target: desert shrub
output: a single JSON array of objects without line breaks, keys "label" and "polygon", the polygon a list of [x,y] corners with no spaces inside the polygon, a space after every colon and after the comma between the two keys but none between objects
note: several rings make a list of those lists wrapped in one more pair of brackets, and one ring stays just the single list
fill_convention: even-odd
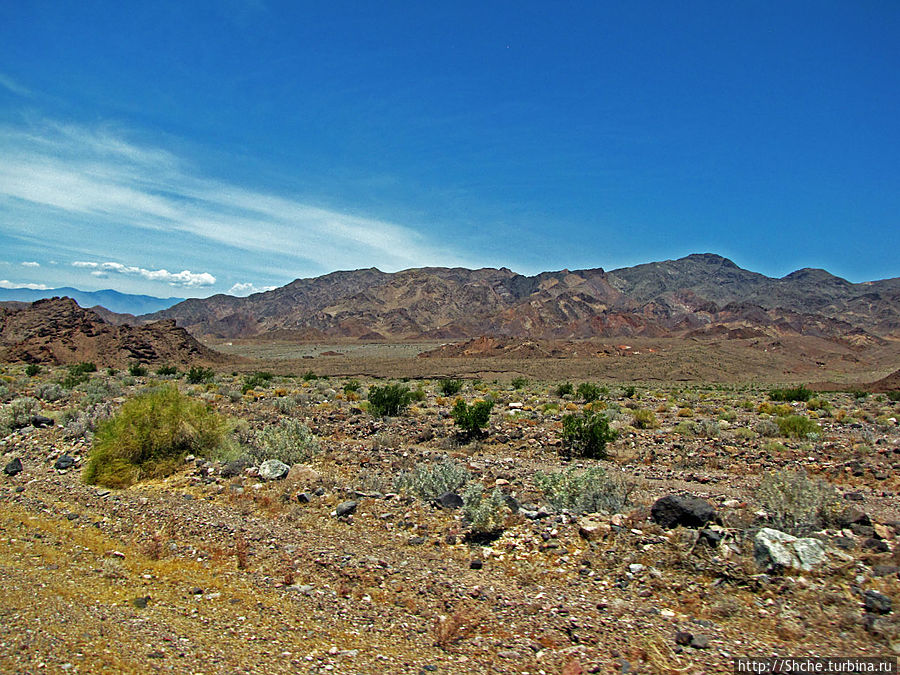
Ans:
[{"label": "desert shrub", "polygon": [[759,421],[754,428],[755,432],[760,436],[765,437],[773,437],[779,434],[779,427],[775,422],[769,419],[765,419]]},{"label": "desert shrub", "polygon": [[769,398],[774,401],[785,402],[801,401],[806,402],[812,397],[813,392],[802,385],[792,388],[771,389],[769,393]]},{"label": "desert shrub", "polygon": [[807,410],[812,411],[827,411],[831,409],[831,403],[826,399],[819,397],[809,399],[806,404]]},{"label": "desert shrub", "polygon": [[574,387],[571,382],[567,382],[557,386],[556,391],[555,389],[556,396],[561,398],[568,395],[574,395],[575,391]]},{"label": "desert shrub", "polygon": [[609,422],[605,415],[592,411],[586,411],[581,414],[571,414],[563,416],[562,425],[562,439],[564,452],[570,456],[602,459],[606,457],[606,443],[617,439],[617,432],[609,427]]},{"label": "desert shrub", "polygon": [[777,472],[765,475],[755,493],[756,498],[768,514],[775,528],[792,534],[801,536],[835,523],[843,509],[842,502],[836,489],[824,480],[811,478],[804,472],[781,470]]},{"label": "desert shrub", "polygon": [[302,375],[302,379],[307,382],[314,381],[318,379],[318,377],[314,371],[308,370]]},{"label": "desert shrub", "polygon": [[463,501],[462,513],[470,523],[471,530],[475,533],[482,535],[488,535],[500,532],[503,528],[506,518],[510,512],[505,495],[500,489],[496,488],[486,495],[482,484],[473,482],[462,495]]},{"label": "desert shrub", "polygon": [[757,433],[750,429],[746,427],[741,427],[734,430],[734,437],[739,440],[749,440],[753,439],[757,437]]},{"label": "desert shrub", "polygon": [[455,461],[445,460],[440,463],[431,465],[421,464],[416,465],[413,470],[399,474],[394,481],[394,489],[413,494],[427,501],[435,500],[444,493],[457,491],[470,480],[471,476],[467,470]]},{"label": "desert shrub", "polygon": [[242,388],[242,393],[245,394],[249,391],[264,387],[272,380],[274,374],[267,372],[259,371],[246,376],[245,376]]},{"label": "desert shrub", "polygon": [[28,364],[25,369],[25,374],[29,377],[33,377],[39,374],[42,370],[40,365],[36,364]]},{"label": "desert shrub", "polygon": [[211,381],[215,374],[212,369],[201,366],[193,366],[186,372],[186,378],[189,384],[198,384]]},{"label": "desert shrub", "polygon": [[566,510],[577,513],[587,513],[603,511],[613,513],[619,512],[628,502],[628,496],[633,488],[620,474],[608,472],[603,467],[592,467],[581,469],[571,467],[565,471],[548,473],[536,472],[535,483],[542,492],[549,503],[559,510]]},{"label": "desert shrub", "polygon": [[455,404],[451,412],[452,417],[457,427],[461,429],[462,433],[465,437],[470,438],[481,434],[488,423],[493,405],[493,401],[476,401],[471,405],[467,405],[462,399],[458,399]]},{"label": "desert shrub", "polygon": [[274,400],[274,407],[280,412],[287,414],[293,411],[298,405],[298,399],[294,396],[282,396]]},{"label": "desert shrub", "polygon": [[712,438],[718,437],[720,431],[720,427],[718,421],[713,419],[699,419],[694,424],[694,434],[701,437]]},{"label": "desert shrub", "polygon": [[160,376],[173,376],[177,374],[177,368],[172,365],[163,365],[156,370],[156,374]]},{"label": "desert shrub", "polygon": [[686,418],[693,417],[694,413],[693,409],[689,407],[682,407],[676,413],[677,417]]},{"label": "desert shrub", "polygon": [[633,385],[629,385],[624,387],[622,391],[622,396],[626,398],[634,398],[636,394],[636,387]]},{"label": "desert shrub", "polygon": [[408,387],[400,384],[389,384],[381,387],[375,386],[371,387],[368,394],[369,410],[376,417],[398,416],[412,401],[412,395]]},{"label": "desert shrub", "polygon": [[780,434],[785,437],[802,438],[806,438],[811,434],[818,434],[821,430],[818,424],[806,417],[799,415],[789,415],[791,416],[777,418],[776,421]]},{"label": "desert shrub", "polygon": [[11,430],[22,428],[29,425],[33,416],[40,412],[40,404],[37,399],[30,397],[20,397],[14,399],[0,410],[0,427],[4,427]]},{"label": "desert shrub", "polygon": [[900,390],[893,391],[886,392],[887,398],[891,401],[896,402],[900,401]]},{"label": "desert shrub", "polygon": [[355,379],[351,379],[344,384],[343,390],[345,394],[355,393],[359,391],[361,387],[361,385],[359,381]]},{"label": "desert shrub", "polygon": [[521,389],[528,385],[528,379],[522,376],[518,376],[513,378],[511,382],[512,387],[517,390]]},{"label": "desert shrub", "polygon": [[46,402],[52,402],[60,400],[66,397],[67,394],[64,388],[58,383],[40,383],[35,389],[35,397]]},{"label": "desert shrub", "polygon": [[256,434],[249,451],[252,458],[260,462],[271,459],[276,459],[290,465],[306,462],[321,450],[320,442],[306,425],[294,419],[286,419],[275,425],[269,426]]},{"label": "desert shrub", "polygon": [[78,388],[85,393],[88,404],[96,404],[116,397],[122,394],[121,389],[116,383],[109,381],[104,381],[101,379],[93,379],[83,384]]},{"label": "desert shrub", "polygon": [[82,363],[73,364],[68,367],[66,374],[60,383],[63,388],[70,389],[74,388],[89,379],[89,373],[95,372],[97,369],[95,364],[91,362],[80,362]]},{"label": "desert shrub", "polygon": [[463,386],[462,380],[456,379],[445,378],[440,380],[438,387],[439,391],[445,396],[452,396],[460,392]]},{"label": "desert shrub", "polygon": [[414,390],[410,391],[410,400],[413,401],[420,402],[425,400],[427,395],[421,385]]},{"label": "desert shrub", "polygon": [[133,377],[141,377],[146,375],[148,371],[147,367],[139,362],[134,362],[129,365],[128,369],[128,373]]},{"label": "desert shrub", "polygon": [[578,397],[588,403],[595,401],[601,396],[601,389],[597,384],[586,382],[578,384],[577,393]]},{"label": "desert shrub", "polygon": [[83,438],[90,441],[102,422],[114,416],[114,408],[110,402],[97,403],[81,411],[69,410],[64,413],[63,418],[60,422],[64,429],[64,436],[69,440]]},{"label": "desert shrub", "polygon": [[652,411],[643,409],[638,409],[633,412],[633,417],[632,426],[639,429],[650,429],[657,428],[659,424],[655,414]]},{"label": "desert shrub", "polygon": [[177,388],[169,386],[142,394],[124,403],[118,414],[100,424],[84,470],[83,478],[86,483],[118,488],[125,487],[143,479],[168,475],[179,467],[188,453],[203,455],[211,453],[223,442],[226,430],[226,421],[205,405],[180,393]]},{"label": "desert shrub", "polygon": [[695,431],[695,424],[690,421],[685,420],[678,423],[672,430],[676,433],[685,436],[694,436],[696,432]]},{"label": "desert shrub", "polygon": [[730,423],[734,423],[737,419],[737,413],[733,410],[724,410],[718,413],[718,419]]}]

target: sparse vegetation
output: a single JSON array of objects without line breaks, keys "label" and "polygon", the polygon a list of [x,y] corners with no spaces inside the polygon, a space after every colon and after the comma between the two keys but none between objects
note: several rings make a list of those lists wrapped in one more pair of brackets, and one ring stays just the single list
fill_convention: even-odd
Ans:
[{"label": "sparse vegetation", "polygon": [[31,363],[26,366],[25,371],[26,376],[31,377],[38,375],[42,371],[41,366],[37,364]]},{"label": "sparse vegetation", "polygon": [[447,396],[451,396],[455,395],[461,391],[463,386],[462,380],[445,378],[439,381],[438,388],[442,395]]},{"label": "sparse vegetation", "polygon": [[799,415],[789,415],[791,416],[777,418],[776,421],[779,431],[782,436],[796,438],[807,438],[810,434],[819,433],[821,429],[818,424],[806,417]]},{"label": "sparse vegetation", "polygon": [[224,440],[226,425],[223,419],[204,404],[183,395],[174,387],[165,387],[136,397],[125,403],[117,415],[101,424],[97,432],[83,475],[84,482],[117,488],[126,487],[142,479],[167,475],[183,463],[184,457],[190,453],[205,455],[212,453]]},{"label": "sparse vegetation", "polygon": [[566,382],[558,385],[555,391],[557,397],[562,398],[566,396],[571,396],[575,394],[575,389],[572,383]]},{"label": "sparse vegetation", "polygon": [[486,494],[483,485],[479,483],[472,483],[463,494],[463,514],[470,523],[471,530],[478,535],[490,535],[498,533],[503,530],[505,520],[510,512],[504,494],[498,487]]},{"label": "sparse vegetation", "polygon": [[842,502],[835,488],[823,480],[810,478],[805,472],[782,470],[764,476],[756,492],[756,497],[769,515],[769,519],[773,527],[800,536],[833,524],[843,509]]},{"label": "sparse vegetation", "polygon": [[479,400],[470,405],[466,404],[462,399],[458,399],[453,408],[451,414],[457,427],[461,429],[462,435],[467,438],[472,438],[481,434],[488,423],[493,405],[492,401]]},{"label": "sparse vegetation", "polygon": [[606,445],[617,438],[617,432],[609,427],[609,421],[604,414],[591,411],[587,411],[581,414],[564,415],[562,422],[562,438],[564,453],[573,457],[580,457],[602,459],[607,456]]},{"label": "sparse vegetation", "polygon": [[276,425],[270,425],[256,434],[254,443],[249,449],[249,453],[253,459],[259,462],[271,459],[276,459],[289,465],[306,462],[321,451],[321,447],[319,441],[306,425],[294,419],[284,419]]},{"label": "sparse vegetation", "polygon": [[550,473],[538,472],[535,476],[535,483],[543,492],[548,502],[559,510],[566,510],[576,513],[591,513],[595,512],[618,513],[628,502],[629,495],[633,488],[620,474],[606,471],[603,467],[592,467],[580,469],[571,466],[568,470]]},{"label": "sparse vegetation", "polygon": [[376,386],[370,387],[368,398],[369,410],[375,417],[390,417],[399,415],[412,402],[412,394],[407,386],[399,384],[390,384],[380,387]]},{"label": "sparse vegetation", "polygon": [[785,402],[790,402],[799,401],[804,402],[809,401],[813,394],[813,392],[802,385],[792,388],[772,389],[769,393],[769,398],[774,401]]},{"label": "sparse vegetation", "polygon": [[516,390],[522,389],[528,385],[528,379],[521,376],[517,376],[511,380],[511,386]]},{"label": "sparse vegetation", "polygon": [[447,492],[454,492],[460,489],[471,479],[471,474],[457,462],[449,460],[434,464],[419,464],[411,471],[402,473],[395,478],[394,485],[395,489],[417,496],[427,501],[435,500],[441,495]]},{"label": "sparse vegetation", "polygon": [[133,377],[141,377],[146,375],[148,371],[147,367],[145,365],[138,362],[134,362],[129,365],[128,369],[128,373]]},{"label": "sparse vegetation", "polygon": [[178,371],[176,367],[172,365],[162,365],[156,370],[156,374],[160,376],[172,376],[176,375]]},{"label": "sparse vegetation", "polygon": [[215,373],[212,369],[201,366],[193,366],[186,372],[186,379],[189,384],[199,384],[211,381],[214,377]]},{"label": "sparse vegetation", "polygon": [[596,384],[588,382],[583,382],[578,385],[577,392],[578,397],[587,403],[590,403],[597,400],[601,395],[601,388]]},{"label": "sparse vegetation", "polygon": [[273,373],[262,371],[258,371],[246,376],[245,376],[242,388],[242,393],[246,394],[250,391],[266,387],[273,378]]},{"label": "sparse vegetation", "polygon": [[639,429],[653,429],[658,427],[659,423],[657,417],[652,411],[643,409],[638,409],[633,412],[632,426]]}]

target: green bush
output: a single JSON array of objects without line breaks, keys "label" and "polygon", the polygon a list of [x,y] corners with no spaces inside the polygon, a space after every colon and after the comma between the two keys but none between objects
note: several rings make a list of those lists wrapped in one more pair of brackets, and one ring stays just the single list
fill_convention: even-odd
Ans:
[{"label": "green bush", "polygon": [[377,417],[397,416],[409,405],[412,399],[412,394],[407,386],[397,384],[389,384],[382,387],[374,386],[370,387],[368,398],[370,412]]},{"label": "green bush", "polygon": [[414,390],[410,391],[410,401],[422,402],[422,401],[426,400],[427,395],[421,385]]},{"label": "green bush", "polygon": [[786,417],[780,417],[776,419],[776,423],[782,436],[802,439],[807,437],[811,434],[816,434],[820,432],[821,428],[809,418],[799,415],[791,415]]},{"label": "green bush", "polygon": [[359,381],[355,379],[351,379],[344,384],[343,390],[345,394],[354,393],[360,391],[361,385]]},{"label": "green bush", "polygon": [[438,387],[441,393],[446,396],[452,396],[460,392],[463,386],[463,381],[456,379],[445,378],[440,380]]},{"label": "green bush", "polygon": [[61,382],[61,386],[67,389],[72,389],[89,379],[89,373],[95,372],[97,369],[95,364],[91,362],[80,362],[82,363],[73,364],[68,367],[66,375]]},{"label": "green bush", "polygon": [[636,394],[636,387],[633,385],[629,385],[623,388],[622,393],[623,397],[628,398],[634,398]]},{"label": "green bush", "polygon": [[41,383],[35,387],[35,396],[39,399],[46,402],[51,402],[63,399],[67,395],[66,392],[62,386],[56,383],[51,383]]},{"label": "green bush", "polygon": [[632,426],[639,429],[652,429],[657,428],[659,424],[655,414],[652,411],[643,409],[638,409],[633,412],[633,417]]},{"label": "green bush", "polygon": [[259,463],[271,459],[276,459],[289,465],[306,462],[321,451],[321,447],[318,439],[306,425],[294,419],[286,419],[276,425],[269,426],[256,434],[253,445],[250,450],[251,457]]},{"label": "green bush", "polygon": [[769,393],[769,398],[774,401],[785,402],[801,401],[806,402],[812,397],[813,392],[802,385],[792,388],[771,389]]},{"label": "green bush", "polygon": [[245,394],[249,391],[265,387],[273,378],[273,373],[259,371],[252,374],[245,376],[242,388],[242,393]]},{"label": "green bush", "polygon": [[555,391],[557,397],[561,398],[567,395],[574,395],[575,391],[574,386],[569,382],[558,385]]},{"label": "green bush", "polygon": [[138,362],[134,362],[129,365],[128,371],[131,376],[135,377],[139,377],[147,375],[148,370],[146,366]]},{"label": "green bush", "polygon": [[579,384],[577,390],[577,394],[580,398],[589,403],[595,401],[600,397],[602,392],[600,387],[594,383],[584,382]]},{"label": "green bush", "polygon": [[188,371],[186,375],[187,382],[191,384],[199,384],[210,381],[212,380],[215,374],[212,369],[200,366],[192,366]]},{"label": "green bush", "polygon": [[544,494],[548,502],[559,510],[566,510],[577,513],[607,512],[612,513],[620,512],[627,503],[629,495],[633,488],[618,474],[609,473],[601,467],[590,467],[582,470],[572,467],[565,471],[549,473],[537,472],[535,476],[535,484]]},{"label": "green bush", "polygon": [[86,483],[121,489],[143,479],[170,475],[182,464],[187,454],[208,455],[218,448],[224,440],[227,426],[225,420],[201,402],[183,395],[173,385],[139,395],[124,404],[118,414],[100,424],[84,470],[83,478]]},{"label": "green bush", "polygon": [[805,472],[782,470],[764,476],[755,494],[756,498],[769,515],[772,525],[777,529],[800,536],[835,524],[844,508],[842,501],[836,489],[824,480],[809,478]]},{"label": "green bush", "polygon": [[74,374],[85,374],[92,373],[97,371],[97,366],[92,362],[80,362],[69,367],[69,371]]},{"label": "green bush", "polygon": [[479,535],[490,535],[498,533],[503,529],[506,518],[510,512],[505,495],[497,487],[485,496],[483,485],[479,483],[472,483],[462,495],[463,501],[462,511],[465,517],[470,523],[471,531]]},{"label": "green bush", "polygon": [[564,453],[570,456],[602,459],[608,457],[605,448],[607,443],[617,438],[617,432],[609,427],[608,419],[602,414],[592,411],[587,411],[582,414],[572,414],[564,416],[562,422],[562,439]]},{"label": "green bush", "polygon": [[307,382],[316,380],[319,378],[314,371],[308,370],[303,374],[302,379]]},{"label": "green bush", "polygon": [[42,369],[40,365],[32,363],[27,365],[25,369],[25,374],[29,377],[33,377],[40,373]]},{"label": "green bush", "polygon": [[14,399],[7,405],[0,409],[0,427],[4,427],[11,430],[18,429],[28,426],[31,422],[31,418],[41,410],[40,404],[37,399],[30,397],[20,397]]},{"label": "green bush", "polygon": [[399,491],[413,494],[427,501],[435,500],[441,495],[447,492],[454,492],[470,481],[471,475],[467,470],[455,461],[447,460],[440,463],[431,465],[419,464],[411,471],[402,473],[394,479],[394,488]]},{"label": "green bush", "polygon": [[170,365],[163,365],[156,370],[156,374],[160,376],[173,376],[177,374],[177,367]]},{"label": "green bush", "polygon": [[518,390],[524,388],[528,383],[528,379],[521,376],[517,376],[511,381],[511,385],[514,389]]},{"label": "green bush", "polygon": [[494,405],[492,401],[476,401],[471,406],[466,404],[462,399],[456,401],[451,413],[455,423],[461,430],[464,436],[470,438],[481,434],[489,421],[491,411]]},{"label": "green bush", "polygon": [[885,392],[888,399],[894,402],[900,401],[900,390],[896,390],[892,391]]}]

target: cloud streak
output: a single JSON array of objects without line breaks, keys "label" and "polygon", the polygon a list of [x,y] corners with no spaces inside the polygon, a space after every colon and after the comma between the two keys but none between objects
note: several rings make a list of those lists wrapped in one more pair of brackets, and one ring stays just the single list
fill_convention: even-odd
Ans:
[{"label": "cloud streak", "polygon": [[[267,257],[290,262],[294,269],[325,271],[377,266],[387,271],[432,264],[469,264],[445,248],[433,245],[413,229],[393,223],[316,206],[282,195],[244,188],[235,184],[198,175],[186,162],[169,152],[131,142],[119,130],[104,128],[96,129],[45,122],[29,128],[0,127],[0,201],[23,212],[39,212],[48,226],[64,231],[56,222],[98,223],[130,231],[147,241],[164,236],[202,242],[206,247],[229,247],[248,261],[255,255],[260,276],[272,277],[272,269],[263,269]],[[192,286],[207,285],[212,275],[198,279],[189,271],[178,273],[124,266],[120,269],[97,267],[95,271],[141,276],[148,280]],[[27,223],[22,234],[29,235]]]},{"label": "cloud streak", "polygon": [[250,282],[237,282],[227,292],[228,295],[243,296],[274,290],[276,286],[266,286],[260,287]]},{"label": "cloud streak", "polygon": [[164,282],[172,286],[188,288],[213,286],[216,282],[216,277],[207,272],[195,273],[187,270],[177,273],[171,273],[164,269],[156,270],[150,270],[133,266],[128,266],[115,262],[105,262],[101,263],[82,261],[74,261],[71,266],[78,268],[90,269],[92,275],[102,278],[107,278],[110,273],[141,277],[149,281],[157,281]]},{"label": "cloud streak", "polygon": [[5,279],[0,281],[0,288],[9,289],[19,289],[23,288],[33,290],[46,290],[50,288],[49,286],[43,284],[29,283],[21,283],[13,282]]}]

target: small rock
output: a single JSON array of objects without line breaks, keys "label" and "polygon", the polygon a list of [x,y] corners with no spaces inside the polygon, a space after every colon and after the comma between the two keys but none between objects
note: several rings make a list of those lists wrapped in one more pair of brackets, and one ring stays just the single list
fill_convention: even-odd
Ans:
[{"label": "small rock", "polygon": [[147,608],[151,596],[141,596],[143,597],[134,598],[131,602],[134,607],[141,609]]},{"label": "small rock", "polygon": [[484,564],[480,558],[471,560],[469,565],[470,569],[477,570],[482,569]]},{"label": "small rock", "polygon": [[894,575],[900,572],[900,566],[889,564],[878,564],[873,567],[872,574],[875,577],[881,577]]},{"label": "small rock", "polygon": [[288,465],[276,459],[265,460],[259,467],[258,472],[259,477],[264,480],[280,480],[286,478],[290,470]]},{"label": "small rock", "polygon": [[690,647],[697,649],[707,649],[709,646],[709,637],[704,635],[696,635],[692,637],[690,643]]},{"label": "small rock", "polygon": [[889,614],[892,610],[892,602],[891,598],[875,590],[866,590],[863,596],[866,612],[877,614]]},{"label": "small rock", "polygon": [[34,415],[31,419],[31,425],[36,428],[45,428],[54,426],[55,423],[54,420],[48,417],[40,415]]},{"label": "small rock", "polygon": [[675,635],[675,643],[682,646],[686,646],[690,645],[692,640],[694,636],[690,632],[684,631],[678,631]]},{"label": "small rock", "polygon": [[309,493],[305,492],[301,492],[296,495],[296,501],[299,503],[309,503],[312,501],[312,497]]},{"label": "small rock", "polygon": [[345,501],[338,505],[335,511],[335,515],[340,518],[341,517],[345,517],[350,515],[356,510],[358,506],[358,501]]},{"label": "small rock", "polygon": [[224,478],[230,478],[238,476],[250,466],[250,461],[246,458],[239,458],[239,459],[226,463],[221,470],[221,476]]},{"label": "small rock", "polygon": [[695,496],[688,496],[670,495],[657,500],[651,508],[651,516],[654,521],[666,529],[670,529],[679,526],[698,528],[715,519],[716,515],[715,511],[709,503]]},{"label": "small rock", "polygon": [[463,500],[460,495],[453,492],[445,492],[438,497],[436,501],[442,508],[455,509],[463,507]]},{"label": "small rock", "polygon": [[54,464],[54,468],[58,470],[65,470],[70,468],[76,464],[74,458],[67,454],[64,454],[58,458]]},{"label": "small rock", "polygon": [[635,563],[629,565],[629,571],[633,574],[637,574],[644,570],[645,566],[643,564],[639,564]]},{"label": "small rock", "polygon": [[321,478],[321,474],[306,464],[296,464],[291,467],[286,480],[293,482],[300,482],[309,485],[317,483]]},{"label": "small rock", "polygon": [[518,659],[522,656],[517,651],[513,650],[504,650],[498,652],[497,655],[500,658],[512,660],[514,659]]},{"label": "small rock", "polygon": [[812,538],[800,539],[789,534],[769,528],[762,528],[754,538],[754,554],[757,564],[769,571],[777,571],[787,568],[798,568],[806,571],[810,571],[824,560],[826,552],[825,546],[820,540]]},{"label": "small rock", "polygon": [[607,523],[600,522],[589,518],[582,518],[578,521],[579,527],[579,533],[581,537],[588,541],[594,541],[599,539],[611,532],[611,526]]},{"label": "small rock", "polygon": [[4,473],[9,476],[14,476],[23,471],[23,466],[21,461],[19,458],[15,458],[7,463],[4,469]]},{"label": "small rock", "polygon": [[889,546],[886,541],[872,537],[868,537],[862,544],[862,548],[879,553],[891,551]]},{"label": "small rock", "polygon": [[414,536],[407,539],[407,544],[412,546],[421,545],[425,543],[425,538],[421,536]]}]

